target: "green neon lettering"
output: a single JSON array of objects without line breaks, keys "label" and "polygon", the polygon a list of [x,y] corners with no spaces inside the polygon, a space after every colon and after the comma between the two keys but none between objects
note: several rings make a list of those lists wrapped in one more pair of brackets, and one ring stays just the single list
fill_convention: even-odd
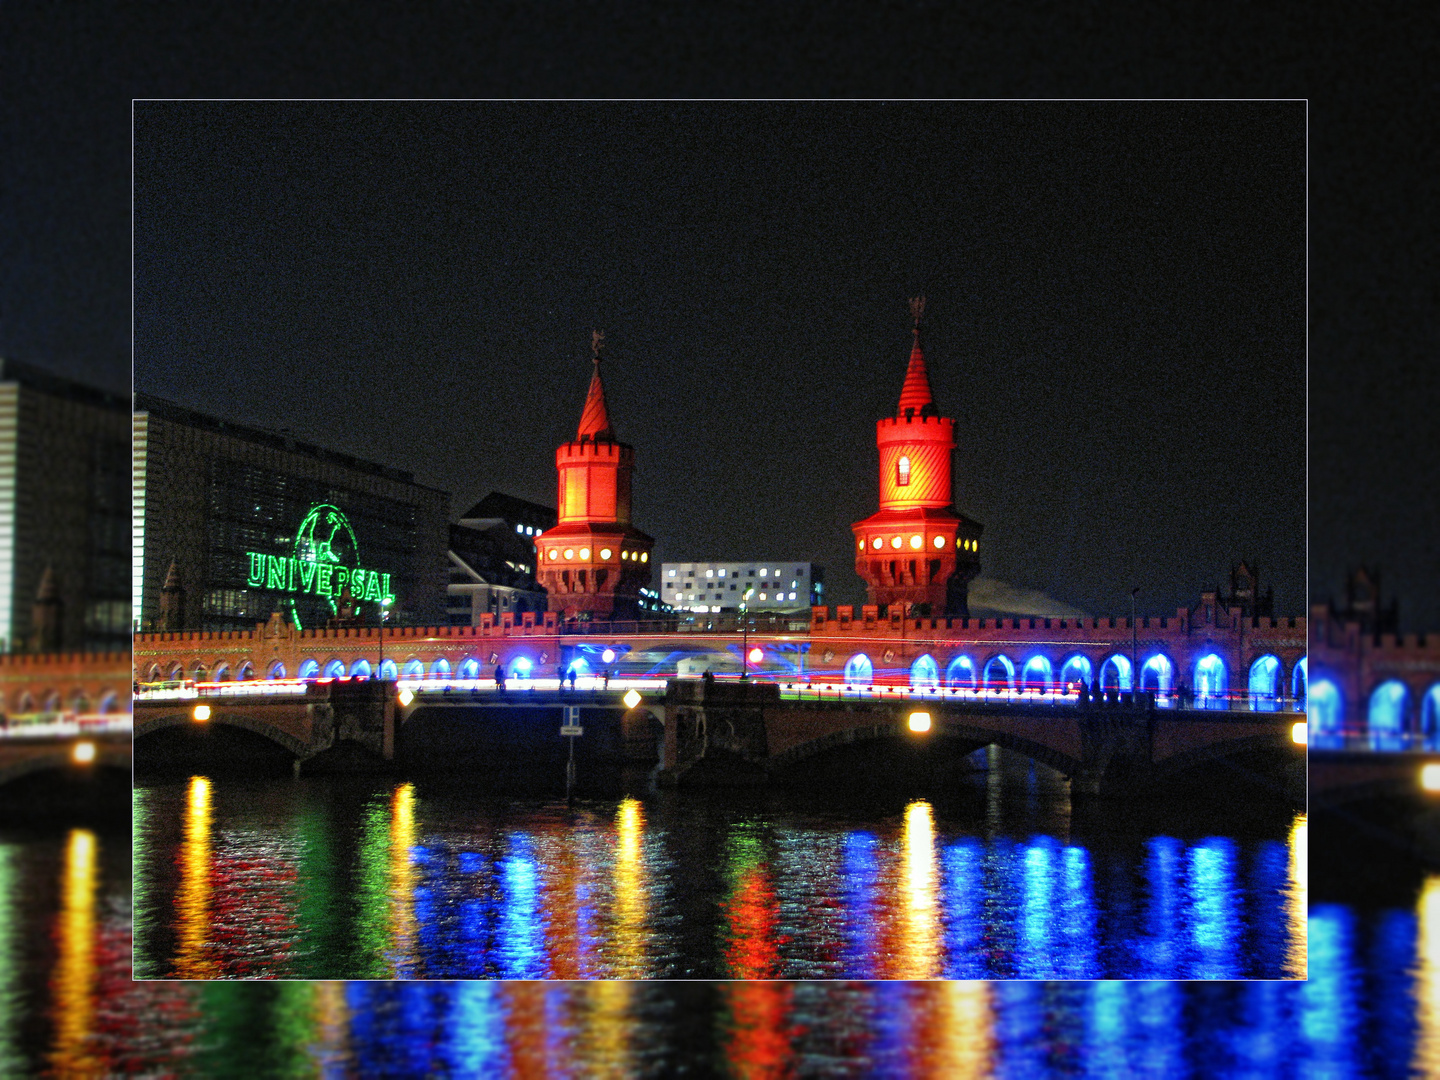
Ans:
[{"label": "green neon lettering", "polygon": [[249,567],[247,577],[247,586],[253,588],[263,586],[265,574],[265,554],[257,552],[248,552]]},{"label": "green neon lettering", "polygon": [[267,555],[266,559],[267,579],[266,588],[282,590],[286,589],[288,560],[282,557]]},{"label": "green neon lettering", "polygon": [[390,580],[391,576],[388,572],[382,575],[382,591],[384,595],[382,599],[393,602],[395,598],[390,588]]},{"label": "green neon lettering", "polygon": [[356,566],[351,572],[350,583],[352,594],[357,601],[363,600],[365,592],[365,585],[369,572]]},{"label": "green neon lettering", "polygon": [[343,595],[350,573],[348,569],[344,567],[336,567],[334,580],[333,591],[334,595]]},{"label": "green neon lettering", "polygon": [[296,560],[293,556],[287,559],[289,572],[287,591],[294,592],[296,589]]},{"label": "green neon lettering", "polygon": [[316,564],[307,560],[299,560],[299,574],[302,592],[313,592],[316,573]]},{"label": "green neon lettering", "polygon": [[367,573],[364,599],[379,601],[383,599],[380,586],[379,575],[377,572],[371,571]]},{"label": "green neon lettering", "polygon": [[333,595],[332,582],[334,567],[326,564],[318,564],[317,569],[317,580],[316,591],[327,598]]}]

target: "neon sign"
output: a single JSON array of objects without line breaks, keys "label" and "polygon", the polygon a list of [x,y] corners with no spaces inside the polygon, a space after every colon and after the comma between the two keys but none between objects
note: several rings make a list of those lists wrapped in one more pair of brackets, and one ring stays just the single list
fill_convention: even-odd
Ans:
[{"label": "neon sign", "polygon": [[310,594],[325,598],[334,610],[334,599],[343,595],[347,587],[355,601],[393,602],[396,598],[390,588],[391,574],[360,567],[355,535],[344,513],[332,504],[318,504],[309,510],[296,534],[293,555],[277,555],[248,551],[247,587],[283,592]]}]

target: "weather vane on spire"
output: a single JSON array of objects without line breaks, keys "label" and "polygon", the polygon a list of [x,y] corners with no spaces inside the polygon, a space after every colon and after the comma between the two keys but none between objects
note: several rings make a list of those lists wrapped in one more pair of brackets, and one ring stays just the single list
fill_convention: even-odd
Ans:
[{"label": "weather vane on spire", "polygon": [[600,352],[603,346],[605,334],[602,330],[596,329],[592,331],[592,359],[597,368],[600,360]]},{"label": "weather vane on spire", "polygon": [[911,313],[914,323],[915,331],[918,333],[919,326],[923,315],[926,300],[925,296],[921,296],[910,299],[909,304]]}]

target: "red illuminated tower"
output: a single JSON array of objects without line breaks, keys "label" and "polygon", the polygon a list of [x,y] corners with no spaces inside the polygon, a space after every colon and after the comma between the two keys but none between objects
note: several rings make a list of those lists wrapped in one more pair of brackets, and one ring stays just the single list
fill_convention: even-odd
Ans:
[{"label": "red illuminated tower", "polygon": [[914,325],[914,342],[896,416],[877,421],[879,460],[879,512],[852,526],[856,545],[856,571],[866,581],[870,604],[901,605],[911,614],[967,615],[967,583],[979,573],[978,542],[983,526],[958,513],[953,504],[951,459],[955,443],[953,420],[939,416],[933,400],[918,330],[925,299],[910,301]]},{"label": "red illuminated tower", "polygon": [[566,619],[580,617],[594,620],[635,619],[639,616],[639,590],[650,583],[649,559],[654,540],[630,525],[634,448],[617,441],[609,421],[599,369],[603,333],[596,331],[592,339],[594,369],[576,438],[557,449],[558,493],[558,525],[536,538],[539,580],[548,592],[548,608]]}]

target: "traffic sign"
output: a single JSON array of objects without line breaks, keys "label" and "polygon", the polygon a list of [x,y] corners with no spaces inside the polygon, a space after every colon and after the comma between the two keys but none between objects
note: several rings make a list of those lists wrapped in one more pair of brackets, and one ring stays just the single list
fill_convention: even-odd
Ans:
[{"label": "traffic sign", "polygon": [[583,727],[578,725],[565,725],[560,728],[560,736],[579,736],[583,735]]}]

